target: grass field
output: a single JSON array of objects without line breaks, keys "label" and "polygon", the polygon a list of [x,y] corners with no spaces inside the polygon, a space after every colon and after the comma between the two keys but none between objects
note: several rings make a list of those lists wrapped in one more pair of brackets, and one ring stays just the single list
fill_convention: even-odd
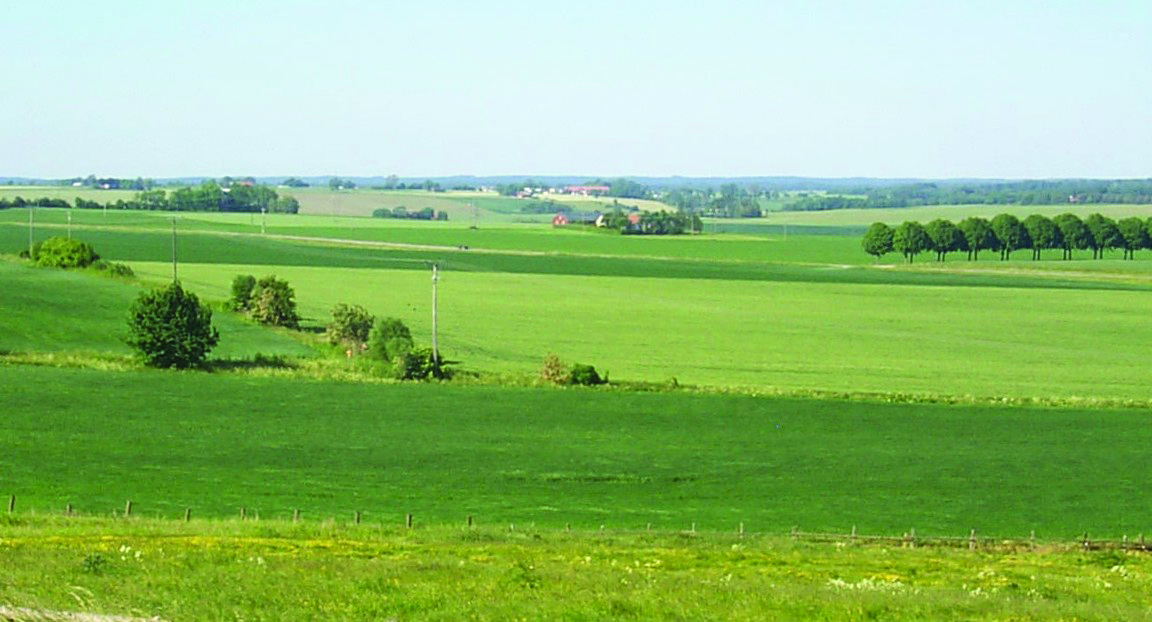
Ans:
[{"label": "grass field", "polygon": [[401,530],[329,525],[319,527],[272,522],[190,523],[35,518],[15,524],[0,521],[0,601],[46,611],[84,611],[178,620],[425,619],[433,620],[602,619],[719,620],[1148,620],[1152,567],[1146,556],[1052,550],[1032,554],[1008,549],[976,552],[936,549],[812,546],[779,538],[578,533],[476,529]]},{"label": "grass field", "polygon": [[768,214],[765,218],[755,220],[755,224],[772,225],[790,224],[817,226],[850,226],[865,227],[874,222],[883,222],[893,225],[906,221],[917,221],[925,223],[937,218],[949,219],[955,222],[974,216],[990,219],[999,213],[1010,213],[1022,219],[1031,214],[1040,214],[1050,217],[1069,212],[1077,214],[1083,218],[1092,213],[1098,213],[1116,219],[1132,216],[1144,218],[1152,217],[1152,205],[1072,204],[1066,205],[983,205],[933,206],[906,208],[866,209],[852,209],[804,212],[776,212]]},{"label": "grass field", "polygon": [[424,525],[456,524],[471,513],[482,524],[640,528],[649,523],[663,529],[733,530],[742,520],[752,532],[786,533],[791,527],[846,532],[854,525],[867,533],[898,534],[914,527],[920,535],[965,535],[973,528],[985,535],[1069,540],[1087,531],[1101,538],[1152,531],[1152,499],[1141,493],[1152,461],[1145,450],[1152,438],[1148,411],[1051,409],[993,406],[899,404],[664,393],[342,383],[200,373],[122,372],[0,365],[0,402],[5,403],[5,434],[0,439],[0,497],[15,493],[21,510],[60,511],[70,502],[81,513],[102,515],[121,510],[129,498],[140,515],[177,518],[190,506],[197,516],[234,516],[243,507],[265,518],[288,518],[295,507],[310,519],[349,517],[357,510],[376,523],[397,524],[410,512]]}]

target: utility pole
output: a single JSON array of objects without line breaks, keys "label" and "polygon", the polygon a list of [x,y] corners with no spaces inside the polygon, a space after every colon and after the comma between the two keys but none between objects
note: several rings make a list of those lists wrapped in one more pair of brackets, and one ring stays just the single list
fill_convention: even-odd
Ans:
[{"label": "utility pole", "polygon": [[29,255],[30,259],[34,259],[33,255],[34,241],[34,207],[29,206]]},{"label": "utility pole", "polygon": [[172,260],[173,280],[174,284],[178,280],[177,271],[177,242],[176,219],[174,216],[172,219]]},{"label": "utility pole", "polygon": [[72,213],[70,209],[67,213],[67,235],[69,240],[73,239],[72,238]]},{"label": "utility pole", "polygon": [[439,278],[438,275],[438,263],[432,263],[432,343],[434,364],[438,369],[440,360],[438,346],[438,299],[437,286]]},{"label": "utility pole", "polygon": [[262,217],[261,226],[261,231],[262,235],[266,233],[266,207],[261,207],[261,213]]}]

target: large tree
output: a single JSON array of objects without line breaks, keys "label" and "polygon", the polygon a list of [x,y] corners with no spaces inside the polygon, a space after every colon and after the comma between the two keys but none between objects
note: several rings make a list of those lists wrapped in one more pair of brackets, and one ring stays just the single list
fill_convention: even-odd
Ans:
[{"label": "large tree", "polygon": [[1122,246],[1122,238],[1114,220],[1097,213],[1092,213],[1083,221],[1091,235],[1091,247],[1093,251],[1093,259],[1102,258],[1106,250]]},{"label": "large tree", "polygon": [[923,226],[919,222],[907,221],[895,228],[893,235],[893,248],[904,256],[910,264],[916,255],[930,248],[931,241]]},{"label": "large tree", "polygon": [[149,366],[165,368],[185,368],[199,366],[218,342],[219,336],[217,330],[211,325],[211,311],[206,305],[201,305],[195,295],[184,290],[177,281],[167,286],[142,293],[132,307],[129,316],[129,327],[130,335],[126,342],[140,353]]},{"label": "large tree", "polygon": [[871,224],[862,241],[862,245],[866,253],[874,256],[879,260],[883,255],[893,251],[893,229],[886,224],[881,222]]},{"label": "large tree", "polygon": [[1022,248],[1028,248],[1030,244],[1027,231],[1019,219],[1010,214],[1003,213],[994,217],[990,224],[997,241],[1001,260],[1008,260],[1012,251]]},{"label": "large tree", "polygon": [[937,219],[925,224],[925,230],[930,240],[930,249],[936,252],[938,261],[943,261],[948,252],[962,250],[965,244],[965,238],[963,234],[952,222],[942,219]]},{"label": "large tree", "polygon": [[968,260],[978,260],[978,253],[982,250],[989,250],[997,248],[997,240],[991,228],[990,224],[986,219],[978,217],[969,217],[959,223],[958,227],[963,234],[965,241],[965,249],[968,253]]},{"label": "large tree", "polygon": [[1031,241],[1032,255],[1033,260],[1039,260],[1041,251],[1047,249],[1062,248],[1062,236],[1059,228],[1054,221],[1040,214],[1031,214],[1022,223],[1026,230]]},{"label": "large tree", "polygon": [[1079,217],[1071,213],[1063,213],[1052,219],[1061,232],[1061,245],[1063,249],[1062,259],[1067,260],[1072,259],[1072,250],[1083,250],[1091,247],[1092,235]]},{"label": "large tree", "polygon": [[1123,218],[1117,222],[1117,229],[1120,235],[1125,259],[1133,259],[1135,251],[1140,249],[1149,248],[1152,244],[1144,221],[1136,217]]}]

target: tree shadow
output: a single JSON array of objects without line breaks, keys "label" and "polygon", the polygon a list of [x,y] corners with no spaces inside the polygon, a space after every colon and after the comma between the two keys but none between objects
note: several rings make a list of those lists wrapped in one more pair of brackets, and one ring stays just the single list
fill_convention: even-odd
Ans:
[{"label": "tree shadow", "polygon": [[249,359],[213,359],[205,362],[204,367],[208,372],[262,369],[297,369],[299,364],[282,355],[266,355],[258,353]]}]

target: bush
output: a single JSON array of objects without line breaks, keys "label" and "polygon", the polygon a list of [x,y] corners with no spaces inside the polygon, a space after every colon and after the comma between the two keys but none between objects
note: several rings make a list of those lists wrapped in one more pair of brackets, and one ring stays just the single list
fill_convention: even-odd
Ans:
[{"label": "bush", "polygon": [[92,246],[82,241],[57,236],[49,238],[40,243],[33,246],[31,257],[38,266],[62,268],[83,268],[87,267],[99,259]]},{"label": "bush", "polygon": [[398,359],[404,359],[414,348],[414,342],[409,329],[400,319],[390,317],[377,319],[374,323],[369,336],[367,352],[370,357],[384,362],[393,363]]},{"label": "bush", "polygon": [[592,365],[580,364],[574,364],[571,369],[569,375],[569,384],[588,386],[604,384],[608,381],[601,377]]},{"label": "bush", "polygon": [[278,279],[272,275],[257,280],[248,303],[248,307],[251,317],[261,324],[279,326],[290,328],[298,328],[300,319],[296,311],[296,304],[294,298],[294,291],[286,281]]},{"label": "bush", "polygon": [[130,335],[126,342],[141,354],[148,365],[163,368],[187,368],[201,365],[213,347],[218,343],[219,334],[211,324],[211,311],[206,305],[201,305],[194,294],[184,291],[177,281],[168,286],[142,293],[131,309],[129,319]]},{"label": "bush", "polygon": [[126,264],[100,259],[91,264],[91,268],[115,277],[134,277],[134,272],[131,267]]},{"label": "bush", "polygon": [[328,340],[332,345],[346,344],[352,346],[358,351],[368,342],[374,323],[374,317],[364,308],[358,305],[350,305],[341,303],[332,309],[333,320],[326,328]]},{"label": "bush", "polygon": [[570,371],[563,361],[554,353],[550,353],[545,357],[539,374],[541,379],[548,383],[560,385],[568,384],[571,378]]},{"label": "bush", "polygon": [[445,370],[435,356],[431,348],[418,348],[410,351],[403,355],[396,358],[393,365],[395,376],[402,380],[425,380],[431,378],[441,379],[446,377]]},{"label": "bush", "polygon": [[256,280],[254,276],[250,275],[237,275],[233,280],[231,287],[231,297],[229,303],[230,307],[235,310],[245,311],[249,309],[253,291],[256,285]]}]

